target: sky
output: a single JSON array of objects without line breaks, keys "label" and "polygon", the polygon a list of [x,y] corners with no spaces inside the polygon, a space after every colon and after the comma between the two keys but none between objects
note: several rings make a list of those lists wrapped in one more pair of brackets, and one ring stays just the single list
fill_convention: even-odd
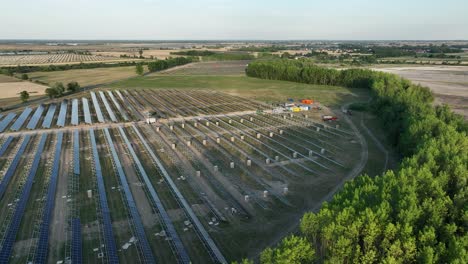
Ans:
[{"label": "sky", "polygon": [[0,39],[53,39],[162,40],[299,40],[468,40],[468,0],[316,0],[196,0],[5,0],[0,0]]}]

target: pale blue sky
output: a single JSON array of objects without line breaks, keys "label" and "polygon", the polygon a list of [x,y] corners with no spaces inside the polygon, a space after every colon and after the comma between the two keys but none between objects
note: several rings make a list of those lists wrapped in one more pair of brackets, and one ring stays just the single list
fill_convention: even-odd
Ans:
[{"label": "pale blue sky", "polygon": [[291,0],[287,1],[265,0],[199,0],[195,1],[171,0],[0,0],[1,13],[0,18],[0,39],[146,39],[150,40],[169,39],[317,39],[359,40],[364,39],[468,39],[468,0],[319,0]]}]

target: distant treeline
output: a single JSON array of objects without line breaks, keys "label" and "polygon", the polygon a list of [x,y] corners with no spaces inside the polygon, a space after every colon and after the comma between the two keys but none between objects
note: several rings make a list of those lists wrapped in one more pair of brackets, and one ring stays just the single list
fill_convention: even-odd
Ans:
[{"label": "distant treeline", "polygon": [[170,54],[177,55],[194,56],[208,56],[216,54],[214,53],[216,52],[205,50],[189,50],[187,51],[170,52],[172,53]]},{"label": "distant treeline", "polygon": [[233,49],[233,51],[255,52],[276,52],[284,50],[291,50],[300,49],[303,47],[299,46],[290,46],[292,47],[282,46],[273,45],[271,46],[252,46],[242,47],[237,49]]},{"label": "distant treeline", "polygon": [[250,60],[254,59],[254,56],[247,53],[235,52],[216,52],[204,50],[191,50],[187,51],[171,52],[171,54],[176,55],[197,56],[202,56],[204,61],[217,61],[238,60]]},{"label": "distant treeline", "polygon": [[444,45],[437,46],[433,45],[425,46],[413,46],[405,45],[400,47],[386,46],[370,46],[354,44],[340,44],[339,47],[341,49],[352,49],[359,53],[371,53],[378,58],[391,57],[414,56],[417,54],[426,53],[434,54],[437,53],[455,53],[464,52],[461,48]]},{"label": "distant treeline", "polygon": [[178,57],[176,58],[170,58],[165,60],[161,60],[153,61],[148,63],[148,69],[150,72],[154,72],[164,70],[173,67],[190,63],[196,61],[196,59],[191,57]]},{"label": "distant treeline", "polygon": [[336,194],[330,203],[325,203],[319,212],[305,214],[300,223],[301,235],[287,238],[275,248],[268,248],[261,254],[260,263],[465,263],[468,258],[468,136],[468,125],[463,118],[455,114],[446,106],[432,107],[433,96],[429,89],[412,83],[395,75],[363,69],[336,70],[318,67],[306,62],[286,60],[252,61],[246,70],[248,76],[268,79],[283,80],[314,84],[343,86],[353,88],[370,89],[373,98],[368,107],[379,119],[393,142],[404,158],[397,171],[387,171],[380,176],[372,177],[366,175],[360,176],[348,183]]}]

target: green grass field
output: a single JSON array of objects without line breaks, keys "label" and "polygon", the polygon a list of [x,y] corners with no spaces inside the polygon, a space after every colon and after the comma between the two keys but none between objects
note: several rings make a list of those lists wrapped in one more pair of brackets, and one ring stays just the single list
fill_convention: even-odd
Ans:
[{"label": "green grass field", "polygon": [[152,89],[194,89],[215,90],[263,101],[269,102],[276,101],[284,101],[288,98],[311,98],[324,104],[334,106],[338,105],[345,101],[355,98],[364,97],[367,95],[367,91],[362,89],[352,89],[340,87],[313,85],[282,81],[270,80],[265,80],[243,76],[184,76],[170,75],[166,76],[156,75],[137,77],[115,83],[108,87],[112,88],[127,89],[131,88]]}]

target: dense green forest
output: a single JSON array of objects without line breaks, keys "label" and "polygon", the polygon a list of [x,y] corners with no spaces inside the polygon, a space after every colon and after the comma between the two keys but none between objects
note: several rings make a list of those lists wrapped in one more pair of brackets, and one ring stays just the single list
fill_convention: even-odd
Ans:
[{"label": "dense green forest", "polygon": [[197,60],[191,57],[178,57],[176,58],[171,58],[164,60],[158,60],[147,63],[149,72],[154,72],[164,70],[173,67],[190,63]]},{"label": "dense green forest", "polygon": [[373,177],[362,175],[347,183],[339,193],[328,203],[324,203],[320,211],[306,213],[301,220],[299,235],[286,238],[275,248],[268,248],[261,254],[261,263],[468,263],[468,126],[462,117],[455,114],[446,106],[432,106],[433,97],[429,89],[412,83],[395,75],[362,69],[339,70],[317,67],[307,62],[287,60],[253,61],[246,70],[247,76],[270,79],[370,89],[373,99],[369,108],[382,122],[392,141],[404,157],[397,171],[388,171],[379,176]]}]

